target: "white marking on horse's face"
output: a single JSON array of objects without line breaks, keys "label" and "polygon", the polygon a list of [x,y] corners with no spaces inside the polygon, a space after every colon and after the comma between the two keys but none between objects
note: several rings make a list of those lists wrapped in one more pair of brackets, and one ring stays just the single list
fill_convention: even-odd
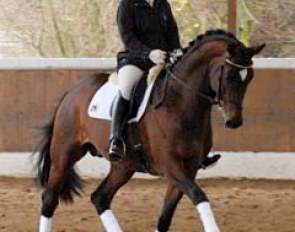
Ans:
[{"label": "white marking on horse's face", "polygon": [[242,81],[245,81],[248,73],[247,69],[242,69],[240,72],[240,76]]}]

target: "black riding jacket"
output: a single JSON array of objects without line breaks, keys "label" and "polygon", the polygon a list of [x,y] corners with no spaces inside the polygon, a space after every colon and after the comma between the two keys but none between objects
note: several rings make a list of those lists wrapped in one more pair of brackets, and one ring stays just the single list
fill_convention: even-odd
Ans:
[{"label": "black riding jacket", "polygon": [[117,17],[117,21],[120,35],[125,47],[125,52],[118,54],[119,62],[123,56],[125,63],[133,63],[138,64],[138,63],[147,68],[152,65],[151,61],[148,58],[150,51],[156,49],[160,49],[164,51],[171,51],[180,48],[180,45],[178,29],[176,22],[172,14],[171,8],[167,0],[154,0],[154,6],[152,7],[144,0],[121,0],[118,10]]}]

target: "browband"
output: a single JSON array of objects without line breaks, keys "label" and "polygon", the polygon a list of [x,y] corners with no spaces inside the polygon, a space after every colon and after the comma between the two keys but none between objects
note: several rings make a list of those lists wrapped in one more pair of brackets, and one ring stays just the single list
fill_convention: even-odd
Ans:
[{"label": "browband", "polygon": [[253,68],[252,67],[252,65],[246,66],[238,64],[235,63],[230,60],[230,59],[227,58],[225,59],[226,63],[227,63],[238,68],[245,69]]}]

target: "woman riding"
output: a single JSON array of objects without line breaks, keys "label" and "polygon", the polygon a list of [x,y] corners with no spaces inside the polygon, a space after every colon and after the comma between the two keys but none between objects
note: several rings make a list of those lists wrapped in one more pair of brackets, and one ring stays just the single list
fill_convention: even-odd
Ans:
[{"label": "woman riding", "polygon": [[117,21],[120,35],[125,48],[123,52],[118,52],[118,67],[119,93],[115,101],[112,116],[111,135],[109,149],[109,154],[111,158],[115,158],[124,157],[125,153],[125,145],[123,139],[122,133],[129,108],[131,92],[135,84],[140,80],[144,73],[148,71],[153,65],[166,63],[165,62],[167,52],[172,52],[176,50],[180,50],[180,45],[178,29],[177,25],[172,13],[170,5],[166,0],[121,0],[119,6],[117,16]]}]

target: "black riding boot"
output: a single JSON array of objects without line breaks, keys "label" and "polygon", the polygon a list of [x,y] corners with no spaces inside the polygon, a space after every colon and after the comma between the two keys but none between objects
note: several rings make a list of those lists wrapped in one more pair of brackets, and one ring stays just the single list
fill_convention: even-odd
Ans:
[{"label": "black riding boot", "polygon": [[125,144],[123,140],[122,134],[127,116],[129,109],[129,101],[124,99],[121,95],[120,92],[116,97],[113,107],[112,116],[111,132],[109,149],[109,153],[110,159],[116,159],[121,158],[125,156]]}]

